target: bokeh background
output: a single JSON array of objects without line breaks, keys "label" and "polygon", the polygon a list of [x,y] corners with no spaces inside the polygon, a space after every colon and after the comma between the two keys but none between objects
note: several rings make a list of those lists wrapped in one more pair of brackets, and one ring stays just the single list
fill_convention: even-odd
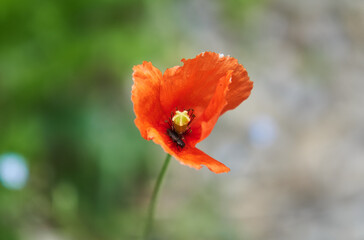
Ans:
[{"label": "bokeh background", "polygon": [[164,153],[159,146],[144,140],[133,123],[134,115],[130,99],[132,67],[146,59],[162,70],[180,64],[180,59],[193,57],[203,51],[214,51],[235,57],[246,67],[254,85],[251,97],[236,109],[222,116],[211,135],[199,147],[231,168],[231,173],[216,175],[204,168],[198,171],[172,161],[159,198],[156,220],[156,239],[302,240],[364,239],[364,1],[360,0],[194,0],[176,1],[156,0],[89,0],[37,1],[0,0],[0,240],[94,240],[139,239],[153,185],[164,158]]}]

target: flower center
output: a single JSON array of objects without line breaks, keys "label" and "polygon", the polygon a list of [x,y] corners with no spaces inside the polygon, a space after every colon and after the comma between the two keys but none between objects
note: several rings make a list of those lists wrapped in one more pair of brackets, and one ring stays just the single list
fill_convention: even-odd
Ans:
[{"label": "flower center", "polygon": [[185,110],[182,112],[181,112],[177,110],[172,118],[174,129],[178,134],[182,134],[186,131],[191,120],[187,110]]}]

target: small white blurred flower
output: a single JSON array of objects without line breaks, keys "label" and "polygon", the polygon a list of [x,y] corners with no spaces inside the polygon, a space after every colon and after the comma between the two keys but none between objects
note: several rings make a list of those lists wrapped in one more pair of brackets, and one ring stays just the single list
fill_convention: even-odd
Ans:
[{"label": "small white blurred flower", "polygon": [[3,185],[5,187],[9,189],[20,189],[24,187],[26,183],[28,178],[29,172],[25,159],[20,155],[15,153],[8,153],[0,155],[0,181]]}]

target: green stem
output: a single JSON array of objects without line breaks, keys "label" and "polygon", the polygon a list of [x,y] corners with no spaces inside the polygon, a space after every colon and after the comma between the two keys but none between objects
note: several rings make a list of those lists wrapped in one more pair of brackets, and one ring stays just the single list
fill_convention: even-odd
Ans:
[{"label": "green stem", "polygon": [[150,203],[149,204],[147,219],[144,235],[144,239],[146,240],[149,239],[150,234],[153,226],[154,215],[156,203],[157,198],[161,184],[166,172],[168,166],[170,161],[171,155],[167,154],[164,163],[160,172],[153,191]]}]

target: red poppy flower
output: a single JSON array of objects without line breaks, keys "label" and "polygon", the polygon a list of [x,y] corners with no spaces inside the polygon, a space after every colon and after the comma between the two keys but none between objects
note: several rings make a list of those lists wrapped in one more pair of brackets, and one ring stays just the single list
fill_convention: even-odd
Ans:
[{"label": "red poppy flower", "polygon": [[199,169],[204,165],[217,174],[231,170],[223,164],[196,148],[195,145],[207,137],[211,132],[219,117],[227,111],[235,108],[249,96],[253,86],[244,67],[234,58],[211,52],[204,52],[192,59],[182,59],[183,65],[167,69],[163,74],[149,62],[144,61],[141,65],[134,66],[132,94],[132,99],[136,116],[135,123],[144,139],[151,140],[160,145],[165,151],[173,156],[183,164]]}]

